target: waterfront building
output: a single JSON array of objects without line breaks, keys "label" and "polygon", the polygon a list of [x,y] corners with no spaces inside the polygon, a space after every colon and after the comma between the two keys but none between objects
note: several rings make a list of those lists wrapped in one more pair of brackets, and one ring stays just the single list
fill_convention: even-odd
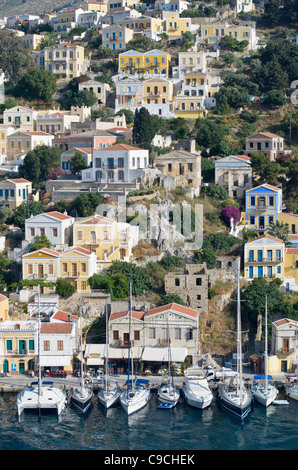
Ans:
[{"label": "waterfront building", "polygon": [[298,346],[297,334],[298,328],[298,322],[292,319],[287,318],[283,318],[272,322],[271,351],[271,355],[269,358],[269,373],[274,374],[282,372],[294,372],[298,364],[297,358]]},{"label": "waterfront building", "polygon": [[14,321],[10,320],[5,320],[0,325],[0,347],[1,367],[2,371],[14,375],[20,374],[22,375],[29,371],[33,371],[37,368],[38,342],[37,338],[38,326],[38,322],[35,320],[18,320]]}]

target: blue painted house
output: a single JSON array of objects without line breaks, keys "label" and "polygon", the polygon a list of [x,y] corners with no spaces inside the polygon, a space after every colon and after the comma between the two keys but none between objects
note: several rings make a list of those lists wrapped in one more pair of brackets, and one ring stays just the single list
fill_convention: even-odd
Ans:
[{"label": "blue painted house", "polygon": [[264,184],[248,190],[245,192],[245,221],[248,230],[252,230],[257,232],[260,237],[267,232],[271,223],[275,223],[278,219],[278,215],[282,210],[282,189],[268,184]]}]

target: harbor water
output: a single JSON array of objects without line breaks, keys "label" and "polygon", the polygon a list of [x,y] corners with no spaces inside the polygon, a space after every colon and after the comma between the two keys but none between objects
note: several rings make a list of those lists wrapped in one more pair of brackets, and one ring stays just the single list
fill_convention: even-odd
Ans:
[{"label": "harbor water", "polygon": [[63,450],[140,451],[168,451],[235,450],[296,450],[298,446],[298,402],[288,399],[290,405],[272,405],[266,409],[255,402],[249,416],[243,420],[238,419],[223,409],[214,401],[208,409],[201,410],[190,407],[181,399],[174,409],[158,409],[156,393],[152,392],[150,401],[145,408],[128,417],[119,404],[107,411],[99,404],[96,396],[94,396],[92,406],[84,416],[76,409],[69,405],[60,417],[48,415],[25,414],[19,422],[15,409],[16,393],[5,393],[0,395],[0,450],[52,450],[59,451]]}]

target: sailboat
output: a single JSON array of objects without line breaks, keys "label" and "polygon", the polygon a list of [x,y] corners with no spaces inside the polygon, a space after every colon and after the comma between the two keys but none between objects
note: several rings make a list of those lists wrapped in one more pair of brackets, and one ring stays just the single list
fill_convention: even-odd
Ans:
[{"label": "sailboat", "polygon": [[119,399],[121,391],[117,384],[112,384],[109,378],[109,369],[108,365],[109,351],[109,345],[108,322],[108,311],[107,306],[105,307],[106,311],[106,351],[105,374],[105,382],[104,386],[98,393],[98,399],[101,404],[107,409],[114,405]]},{"label": "sailboat", "polygon": [[277,388],[272,384],[268,382],[268,378],[272,380],[272,376],[268,376],[268,356],[267,333],[267,297],[266,295],[265,304],[265,348],[264,355],[265,375],[264,377],[260,376],[254,376],[258,381],[251,389],[254,399],[261,404],[266,407],[273,403],[278,393]]},{"label": "sailboat", "polygon": [[[81,356],[80,384],[76,386],[73,386],[70,390],[70,400],[73,405],[77,408],[84,413],[88,410],[91,405],[92,396],[92,392],[89,388],[85,387],[84,379],[83,362],[83,356]],[[80,339],[81,347],[81,355],[83,355],[82,350],[82,343],[83,345],[82,336],[82,323],[81,326],[81,336],[80,334],[81,340]],[[82,322],[81,311],[81,306],[80,308],[80,318]]]},{"label": "sailboat", "polygon": [[[130,282],[130,304],[129,327],[129,337],[128,360],[128,376],[126,384],[127,385],[126,390],[123,391],[120,396],[120,402],[122,407],[127,414],[130,415],[145,407],[149,401],[151,394],[149,386],[148,388],[149,381],[142,379],[133,379],[133,359],[131,349],[131,324],[132,302],[132,287]],[[129,378],[130,366],[130,362],[131,360],[132,375],[132,379]]]},{"label": "sailboat", "polygon": [[41,381],[40,344],[40,327],[41,323],[40,316],[40,286],[38,285],[38,382],[33,382],[18,394],[16,406],[19,418],[23,411],[30,410],[38,411],[40,413],[43,411],[50,411],[55,412],[59,416],[66,406],[67,402],[67,396],[65,391],[53,386],[53,382],[45,381]]},{"label": "sailboat", "polygon": [[156,406],[159,408],[169,408],[174,407],[177,403],[180,397],[180,392],[178,388],[174,384],[173,374],[171,374],[171,351],[170,342],[169,325],[168,328],[168,376],[162,382],[160,386],[157,391],[157,396],[160,403]]},{"label": "sailboat", "polygon": [[252,393],[243,385],[242,368],[242,355],[241,332],[241,320],[240,297],[240,259],[238,258],[237,268],[238,270],[237,301],[237,369],[236,384],[223,381],[218,385],[218,394],[217,394],[219,403],[227,410],[237,416],[243,418],[248,415],[251,410],[252,404]]}]

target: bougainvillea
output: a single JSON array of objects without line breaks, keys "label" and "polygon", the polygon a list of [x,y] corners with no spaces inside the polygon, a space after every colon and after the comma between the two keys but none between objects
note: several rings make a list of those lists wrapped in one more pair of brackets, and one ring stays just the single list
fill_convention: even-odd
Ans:
[{"label": "bougainvillea", "polygon": [[235,224],[239,222],[241,218],[241,214],[238,208],[237,208],[233,206],[228,206],[224,208],[223,208],[221,212],[221,216],[224,221],[227,225],[230,225],[230,221],[232,217]]}]

